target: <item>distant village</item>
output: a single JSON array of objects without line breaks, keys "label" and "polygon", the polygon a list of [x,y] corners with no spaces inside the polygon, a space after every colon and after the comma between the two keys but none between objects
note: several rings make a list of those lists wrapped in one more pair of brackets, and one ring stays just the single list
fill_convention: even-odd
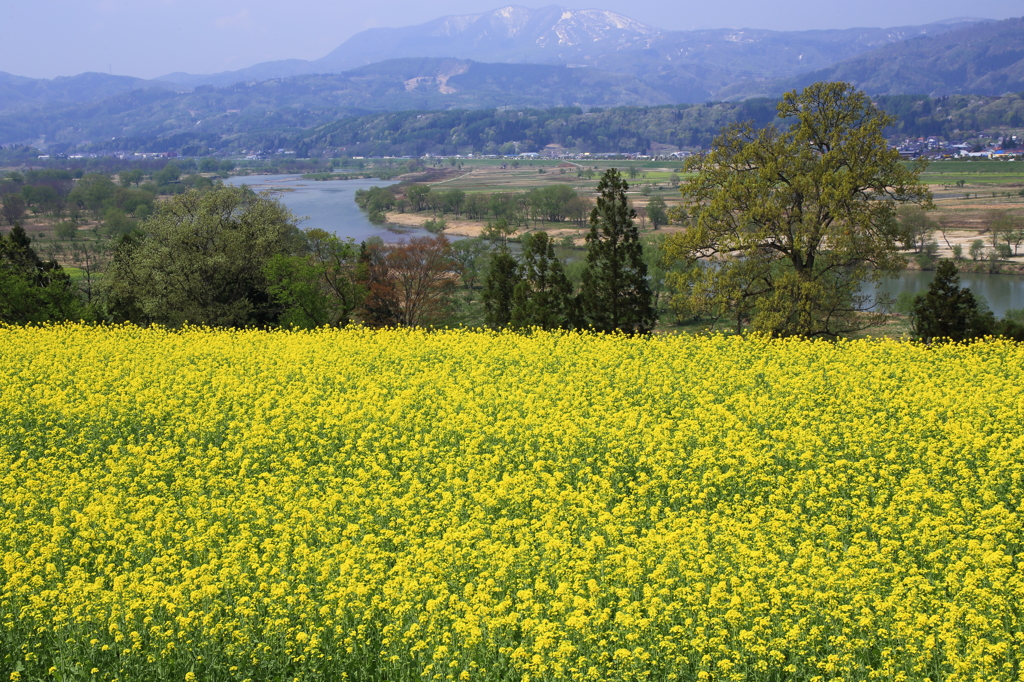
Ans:
[{"label": "distant village", "polygon": [[[1013,159],[1024,156],[1024,136],[1008,135],[977,138],[973,141],[949,140],[935,136],[905,139],[891,144],[905,159],[927,158],[935,160],[965,158]],[[698,147],[683,149],[656,143],[654,148],[640,152],[575,152],[553,143],[539,151],[508,154],[481,154],[471,153],[442,156],[447,159],[554,159],[580,161],[601,159],[664,160],[682,159],[704,151]],[[180,155],[177,151],[157,152],[135,152],[119,150],[66,155],[57,154],[52,157],[73,159],[113,157],[124,160],[142,160],[158,158],[176,158]],[[216,156],[237,157],[254,161],[270,159],[276,157],[296,157],[296,150],[280,148],[269,150],[244,150],[231,154],[220,153]],[[344,149],[320,150],[319,157],[346,156]],[[428,153],[420,159],[442,158]],[[51,159],[50,155],[38,155],[40,160]],[[407,159],[412,157],[364,157],[367,158],[400,158]],[[354,155],[353,159],[363,159]]]},{"label": "distant village", "polygon": [[998,137],[986,144],[974,143],[952,140],[945,140],[939,137],[908,138],[897,144],[893,145],[905,159],[914,159],[923,157],[937,160],[974,157],[983,158],[1014,158],[1024,155],[1024,150],[1021,146],[1024,141],[1016,135],[1009,135],[1005,137]]}]

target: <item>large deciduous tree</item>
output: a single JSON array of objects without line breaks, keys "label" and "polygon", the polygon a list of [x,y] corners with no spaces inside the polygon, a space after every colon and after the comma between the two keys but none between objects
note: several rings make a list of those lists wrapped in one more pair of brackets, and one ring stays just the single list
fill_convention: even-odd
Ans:
[{"label": "large deciduous tree", "polygon": [[458,280],[459,264],[453,257],[449,240],[441,234],[433,237],[418,237],[391,247],[387,255],[388,266],[394,281],[401,312],[401,323],[407,326],[427,326],[441,323],[448,314],[449,298]]},{"label": "large deciduous tree", "polygon": [[599,198],[590,215],[590,230],[586,238],[587,249],[586,264],[583,272],[579,302],[584,325],[601,332],[647,333],[654,327],[657,319],[638,232],[633,220],[637,216],[625,197],[628,186],[616,169],[612,168],[604,173],[598,185]]},{"label": "large deciduous tree", "polygon": [[821,82],[785,95],[777,107],[778,117],[793,122],[785,131],[773,125],[756,131],[750,123],[730,125],[717,137],[710,152],[693,158],[687,165],[697,176],[680,188],[694,223],[686,232],[671,236],[666,248],[669,259],[697,264],[674,275],[675,305],[687,315],[749,317],[753,329],[777,335],[835,336],[861,329],[880,320],[870,313],[870,299],[857,293],[865,280],[877,279],[902,267],[906,261],[897,250],[912,238],[897,219],[897,208],[906,203],[932,207],[930,191],[920,182],[924,161],[907,168],[882,135],[884,128],[895,121],[849,84]]},{"label": "large deciduous tree", "polygon": [[449,314],[450,295],[458,280],[459,263],[453,256],[450,241],[442,235],[431,237],[419,237],[399,244],[387,245],[379,243],[367,246],[364,250],[365,277],[369,294],[364,305],[364,321],[370,326],[429,326],[442,323]]},{"label": "large deciduous tree", "polygon": [[359,259],[360,251],[353,239],[343,240],[321,229],[304,230],[305,242],[302,255],[274,254],[266,266],[270,294],[285,307],[280,320],[282,325],[304,328],[314,328],[324,326],[345,326],[350,323],[354,312],[363,304],[368,291],[360,276]]},{"label": "large deciduous tree", "polygon": [[275,255],[301,255],[302,240],[291,213],[277,199],[243,188],[226,187],[203,193],[193,189],[160,205],[159,212],[142,224],[140,233],[130,235],[119,244],[106,277],[110,315],[115,319],[175,326],[187,323],[232,327],[275,325],[284,309],[268,290],[267,265]]}]

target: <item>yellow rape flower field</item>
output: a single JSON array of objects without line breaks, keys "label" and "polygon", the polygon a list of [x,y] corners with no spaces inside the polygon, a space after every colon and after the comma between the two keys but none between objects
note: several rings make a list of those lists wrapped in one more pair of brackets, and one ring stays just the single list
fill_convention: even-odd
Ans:
[{"label": "yellow rape flower field", "polygon": [[898,341],[821,342],[679,336],[640,339],[571,334],[343,330],[308,333],[71,326],[0,330],[0,680],[491,680],[497,682],[556,680],[1024,680],[1024,579],[1020,555],[1024,458],[1024,346],[1000,342],[930,348]]}]

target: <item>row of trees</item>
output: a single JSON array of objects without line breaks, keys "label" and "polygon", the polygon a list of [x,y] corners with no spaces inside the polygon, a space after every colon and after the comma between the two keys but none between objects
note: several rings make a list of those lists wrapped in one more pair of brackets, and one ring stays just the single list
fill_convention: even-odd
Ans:
[{"label": "row of trees", "polygon": [[991,249],[986,251],[986,239],[974,239],[965,252],[963,245],[949,242],[946,226],[933,220],[925,211],[915,206],[904,206],[899,211],[899,218],[905,234],[903,243],[904,249],[913,250],[921,265],[929,265],[936,256],[940,247],[936,234],[937,232],[949,248],[955,260],[962,260],[969,257],[972,261],[987,260],[995,262],[1017,256],[1024,241],[1024,219],[1005,209],[992,209],[986,212],[985,217],[988,227],[987,242]]},{"label": "row of trees", "polygon": [[628,186],[614,168],[605,173],[598,186],[599,198],[589,217],[590,230],[586,238],[587,254],[579,291],[575,292],[547,234],[540,231],[524,238],[522,256],[517,260],[506,247],[494,256],[486,278],[483,297],[488,325],[498,328],[585,328],[605,332],[647,333],[654,328],[658,318],[637,228],[634,221],[635,212],[629,205],[626,194]]},{"label": "row of trees", "polygon": [[[569,281],[546,233],[529,236],[520,257],[513,256],[505,243],[493,254],[470,241],[453,246],[442,234],[390,245],[374,238],[359,245],[318,230],[299,231],[289,211],[274,198],[239,187],[187,192],[161,204],[158,211],[137,229],[121,237],[90,307],[79,299],[71,282],[55,263],[41,263],[20,226],[7,238],[11,245],[4,270],[5,299],[20,301],[17,308],[3,311],[4,322],[26,322],[73,317],[177,326],[187,323],[221,326],[342,326],[355,320],[371,326],[436,325],[450,320],[453,296],[460,282],[470,287],[484,279],[483,305],[486,322],[494,327],[592,328],[603,331],[648,332],[657,320],[639,238],[625,194],[626,184],[613,170],[601,182],[601,197],[591,213],[586,260],[578,292]],[[32,295],[5,295],[32,286]]]},{"label": "row of trees", "polygon": [[90,218],[102,222],[104,231],[109,237],[124,234],[132,230],[136,221],[151,216],[158,195],[180,194],[190,189],[206,189],[214,186],[214,181],[199,174],[183,175],[181,170],[174,164],[167,165],[146,175],[141,169],[130,169],[119,171],[116,182],[110,175],[103,173],[78,174],[67,170],[35,170],[24,173],[12,173],[0,181],[0,215],[10,226],[22,220],[31,212],[36,216],[49,214],[54,220],[69,219],[57,225],[56,233],[59,238],[73,238],[77,233],[77,225]]},{"label": "row of trees", "polygon": [[[587,225],[595,203],[566,184],[557,183],[541,188],[536,188],[526,192],[482,193],[468,193],[460,189],[438,190],[427,185],[415,184],[390,188],[373,187],[367,190],[358,190],[355,198],[358,205],[368,212],[371,222],[384,223],[386,212],[396,210],[400,212],[430,212],[436,217],[450,216],[472,220],[502,221],[513,226],[522,227],[543,222],[563,223],[568,220],[581,229]],[[663,197],[654,197],[647,203],[642,217],[651,221],[652,226],[656,229],[670,222],[671,216]],[[675,217],[680,221],[685,214],[680,213]],[[396,194],[404,189],[404,195]]]},{"label": "row of trees", "polygon": [[468,193],[460,189],[436,190],[427,185],[412,184],[404,187],[404,196],[396,195],[403,187],[389,188],[373,187],[367,190],[357,190],[356,203],[369,213],[372,222],[384,222],[384,213],[395,210],[402,212],[430,212],[435,216],[449,216],[474,220],[503,220],[511,225],[525,226],[531,222],[562,222],[570,220],[582,228],[586,223],[593,207],[592,200],[580,196],[570,185],[556,184],[523,192],[485,193]]},{"label": "row of trees", "polygon": [[[482,279],[487,322],[496,327],[582,327],[605,331],[645,332],[653,327],[652,285],[623,180],[613,168],[601,178],[598,202],[589,213],[586,260],[578,288],[571,285],[547,235],[530,236],[519,259],[503,248],[478,272],[471,247],[454,247],[442,237],[425,238],[400,245],[338,243],[328,236],[301,232],[279,202],[243,189],[196,190],[164,203],[158,213],[121,241],[105,279],[107,318],[170,324],[189,322],[218,325],[341,324],[354,317],[368,324],[430,324],[440,319],[447,297],[460,279]],[[894,273],[906,263],[899,247],[916,239],[897,211],[904,204],[931,208],[931,195],[920,180],[924,162],[906,166],[881,135],[893,121],[860,93],[843,83],[818,83],[800,92],[787,93],[778,107],[778,117],[792,122],[786,130],[739,125],[726,129],[711,152],[688,162],[696,177],[682,189],[691,226],[664,239],[662,271],[674,292],[672,302],[679,316],[729,320],[767,334],[834,337],[861,329],[884,319],[859,292],[862,282]],[[489,231],[502,242],[515,229],[499,218]]]}]

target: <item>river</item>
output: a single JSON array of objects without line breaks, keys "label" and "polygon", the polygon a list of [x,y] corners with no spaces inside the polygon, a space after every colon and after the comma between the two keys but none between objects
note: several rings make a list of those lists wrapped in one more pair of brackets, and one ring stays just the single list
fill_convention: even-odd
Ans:
[{"label": "river", "polygon": [[[982,298],[997,317],[1003,317],[1007,310],[1024,308],[1024,276],[1018,275],[978,273],[962,273],[960,275],[960,286],[968,288],[977,296]],[[897,277],[883,281],[877,288],[868,282],[862,289],[865,294],[873,295],[877,290],[894,298],[905,292],[913,294],[925,292],[934,278],[934,271],[907,270],[900,273]]]},{"label": "river", "polygon": [[389,186],[395,182],[373,179],[316,181],[304,179],[297,175],[253,175],[231,177],[224,182],[234,186],[247,185],[257,191],[270,189],[279,192],[279,200],[299,218],[304,218],[299,225],[303,228],[318,228],[343,238],[352,238],[358,242],[377,235],[387,242],[399,241],[413,234],[419,234],[420,230],[404,230],[400,232],[370,223],[365,213],[359,209],[354,200],[355,191],[376,186]]}]

